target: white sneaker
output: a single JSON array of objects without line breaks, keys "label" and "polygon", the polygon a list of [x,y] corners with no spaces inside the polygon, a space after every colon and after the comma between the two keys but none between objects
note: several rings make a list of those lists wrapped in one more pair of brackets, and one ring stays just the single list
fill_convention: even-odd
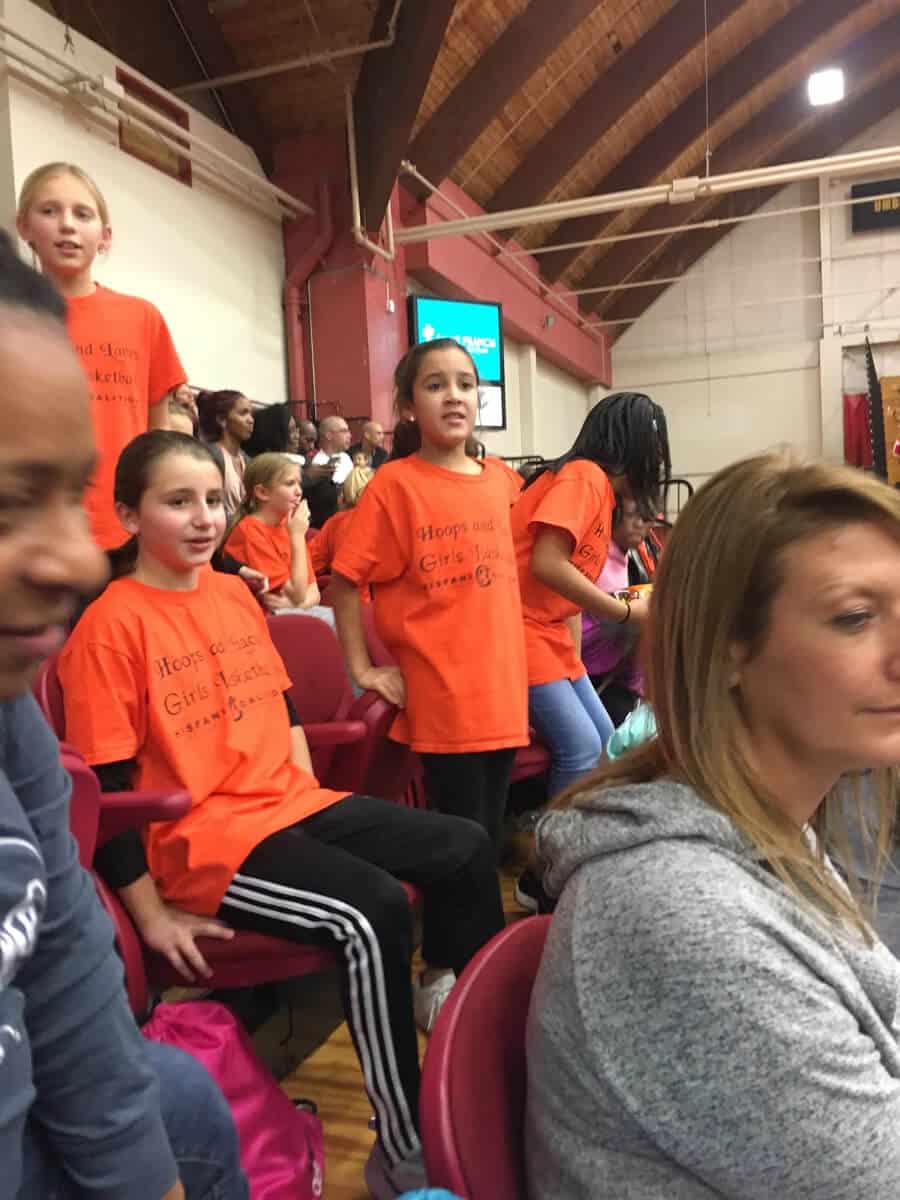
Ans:
[{"label": "white sneaker", "polygon": [[375,1200],[392,1200],[406,1192],[427,1188],[427,1180],[421,1147],[391,1168],[381,1142],[376,1140],[365,1166],[364,1173],[365,1181],[371,1197]]},{"label": "white sneaker", "polygon": [[456,982],[456,975],[452,972],[446,972],[437,978],[432,984],[424,985],[420,977],[413,982],[413,994],[414,1014],[416,1023],[423,1032],[430,1033],[441,1009]]}]

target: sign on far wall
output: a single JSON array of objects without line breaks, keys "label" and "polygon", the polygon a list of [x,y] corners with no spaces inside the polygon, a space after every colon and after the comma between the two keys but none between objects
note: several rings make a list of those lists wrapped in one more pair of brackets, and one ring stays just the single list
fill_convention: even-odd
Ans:
[{"label": "sign on far wall", "polygon": [[483,429],[506,429],[502,324],[501,306],[497,303],[459,301],[412,295],[409,299],[411,340],[416,343],[427,342],[443,338],[453,338],[468,351],[476,365],[481,383],[478,426]]},{"label": "sign on far wall", "polygon": [[[179,153],[147,130],[130,123],[127,119],[119,119],[119,140],[120,148],[156,168],[192,187],[192,168],[190,158]],[[186,130],[190,129],[188,110],[177,104],[122,68],[117,66],[116,74],[117,82],[121,84],[126,94]],[[188,149],[188,143],[176,137],[174,141]]]},{"label": "sign on far wall", "polygon": [[851,196],[853,200],[862,199],[862,203],[854,203],[851,207],[853,233],[869,232],[900,227],[900,179],[891,179],[851,186]]}]

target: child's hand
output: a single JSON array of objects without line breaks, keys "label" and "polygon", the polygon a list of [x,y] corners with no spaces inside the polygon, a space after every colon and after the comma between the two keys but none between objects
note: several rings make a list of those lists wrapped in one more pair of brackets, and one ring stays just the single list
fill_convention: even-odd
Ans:
[{"label": "child's hand", "polygon": [[239,575],[254,595],[259,596],[268,591],[269,586],[269,582],[267,577],[261,573],[246,566],[242,566],[239,571]]},{"label": "child's hand", "polygon": [[189,983],[196,982],[196,977],[207,978],[211,971],[194,940],[200,936],[226,940],[233,939],[234,931],[214,918],[192,914],[168,904],[163,904],[141,927],[142,937],[149,946],[164,956]]},{"label": "child's hand", "polygon": [[309,507],[307,501],[302,499],[288,519],[288,530],[292,537],[297,538],[304,538],[309,528],[310,520]]},{"label": "child's hand", "polygon": [[649,605],[650,597],[646,592],[641,594],[630,600],[631,612],[629,620],[625,625],[630,624],[640,629],[646,623],[649,613]]},{"label": "child's hand", "polygon": [[293,607],[291,601],[281,592],[266,592],[260,598],[261,603],[268,612],[277,612]]},{"label": "child's hand", "polygon": [[406,698],[405,683],[400,668],[393,666],[371,667],[356,681],[363,690],[373,690],[383,697],[387,702],[399,708],[405,707]]}]

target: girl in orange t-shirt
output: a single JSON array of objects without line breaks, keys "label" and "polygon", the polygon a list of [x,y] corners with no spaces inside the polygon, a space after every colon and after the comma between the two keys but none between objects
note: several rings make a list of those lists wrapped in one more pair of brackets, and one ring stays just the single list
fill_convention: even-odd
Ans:
[{"label": "girl in orange t-shirt", "polygon": [[113,479],[118,456],[131,439],[149,428],[166,428],[169,398],[187,378],[162,315],[150,302],[101,286],[92,280],[95,258],[109,250],[112,236],[108,206],[98,187],[80,167],[58,162],[42,165],[29,175],[21,190],[17,213],[17,230],[31,247],[42,269],[67,301],[67,330],[88,378],[95,438],[99,453],[98,465],[84,501],[95,542],[107,551],[120,545],[124,534],[113,509]]},{"label": "girl in orange t-shirt", "polygon": [[223,548],[232,558],[267,576],[269,588],[261,597],[264,607],[271,613],[292,610],[309,610],[319,605],[320,598],[306,537],[309,526],[309,508],[302,495],[301,469],[283,454],[268,451],[250,460],[244,472],[245,496],[227,533]]},{"label": "girl in orange t-shirt", "polygon": [[[421,753],[431,803],[442,812],[468,817],[484,826],[499,850],[509,780],[516,748],[528,743],[525,660],[520,598],[510,524],[511,490],[504,472],[495,462],[479,463],[465,453],[477,417],[479,376],[470,355],[450,338],[414,346],[395,370],[397,405],[408,432],[418,430],[418,451],[382,465],[363,495],[334,558],[332,590],[338,627],[351,675],[359,687],[375,689],[400,710],[390,735]],[[373,667],[365,639],[358,589],[371,584],[375,622],[380,638],[395,657],[398,666]]]},{"label": "girl in orange t-shirt", "polygon": [[[130,575],[114,580],[82,617],[61,654],[58,671],[65,699],[66,736],[96,770],[105,789],[127,787],[189,791],[193,807],[179,820],[149,826],[143,848],[130,839],[105,866],[145,938],[186,975],[205,966],[193,939],[195,933],[226,932],[208,919],[216,915],[233,927],[334,948],[341,969],[346,1013],[377,1119],[378,1138],[365,1174],[373,1195],[386,1196],[425,1184],[417,1128],[419,1073],[414,1018],[427,1027],[464,963],[504,924],[490,841],[473,823],[322,788],[314,777],[304,734],[285,696],[291,683],[268,633],[265,617],[242,583],[206,568],[224,530],[223,479],[207,446],[182,434],[157,430],[135,439],[120,457],[115,482],[117,508],[129,533]],[[424,891],[426,919],[423,950],[431,967],[416,983],[410,1005],[411,911],[401,878]]]},{"label": "girl in orange t-shirt", "polygon": [[660,487],[671,469],[664,411],[643,394],[618,392],[603,399],[591,410],[572,448],[531,477],[513,508],[512,519],[521,588],[527,650],[530,721],[551,752],[550,793],[555,795],[595,766],[614,727],[590,682],[579,654],[582,612],[612,623],[640,626],[646,618],[646,600],[622,601],[597,589],[596,582],[606,562],[617,495],[631,495],[642,512],[656,513]]}]

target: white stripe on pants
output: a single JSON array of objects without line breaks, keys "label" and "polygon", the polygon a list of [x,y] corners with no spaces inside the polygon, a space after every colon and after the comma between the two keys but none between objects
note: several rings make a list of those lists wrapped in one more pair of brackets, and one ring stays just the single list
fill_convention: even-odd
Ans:
[{"label": "white stripe on pants", "polygon": [[359,910],[339,900],[237,873],[221,903],[268,919],[310,929],[327,930],[343,948],[347,973],[350,1010],[347,1014],[359,1052],[364,1079],[378,1119],[379,1135],[389,1160],[395,1164],[418,1148],[419,1142],[415,1124],[400,1080],[394,1051],[380,946],[371,924]]}]

